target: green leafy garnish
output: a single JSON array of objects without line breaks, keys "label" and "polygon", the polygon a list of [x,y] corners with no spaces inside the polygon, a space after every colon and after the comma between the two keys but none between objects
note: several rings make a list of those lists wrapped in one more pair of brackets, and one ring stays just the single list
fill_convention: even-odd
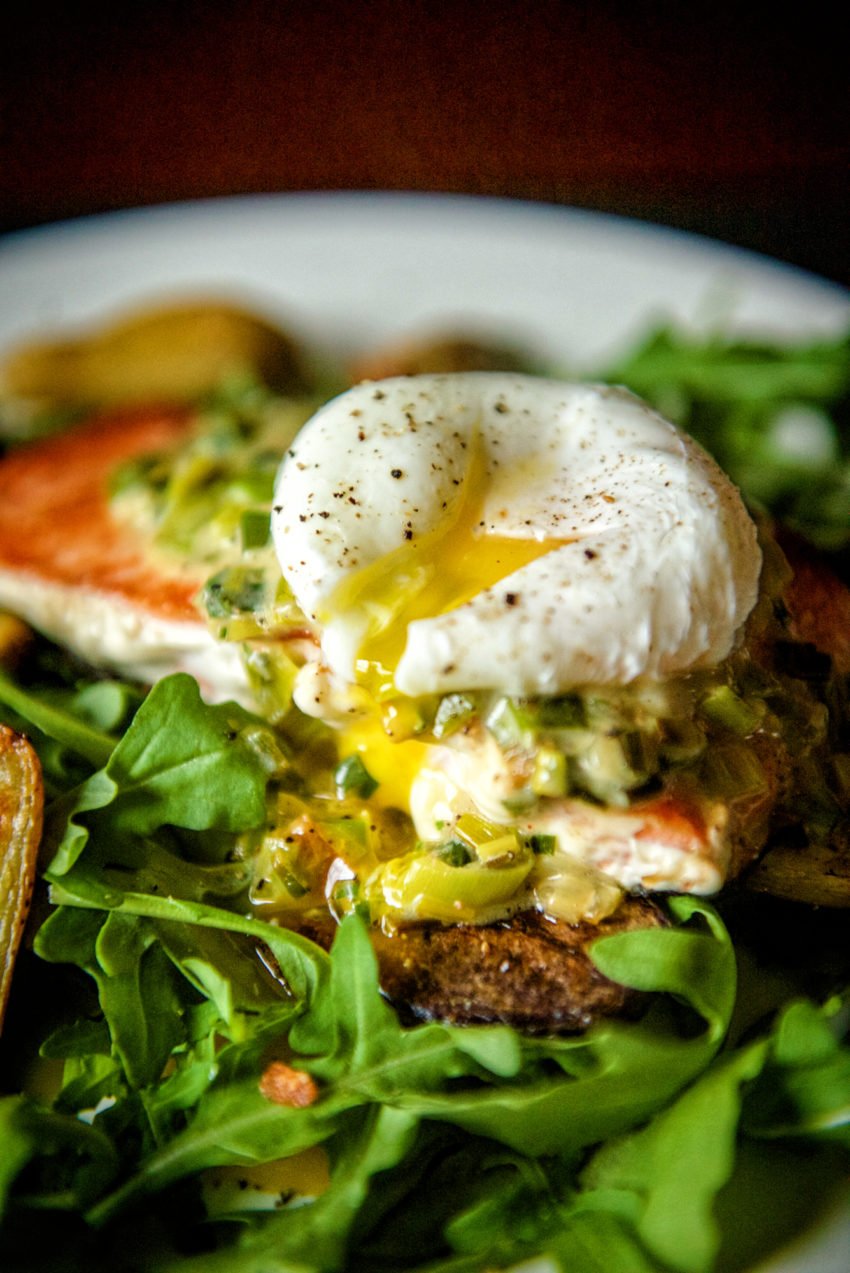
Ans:
[{"label": "green leafy garnish", "polygon": [[[297,908],[324,890],[341,920],[329,952],[298,932],[258,918],[250,903],[257,865],[250,846],[279,834],[281,801],[305,786],[292,758],[315,747],[329,815],[314,828],[342,857],[367,851],[366,820],[337,817],[340,801],[369,799],[378,786],[358,753],[336,763],[303,720],[286,736],[235,703],[206,704],[189,676],[174,675],[145,691],[47,663],[18,682],[0,672],[0,717],[29,734],[42,762],[47,797],[42,880],[0,1050],[0,1082],[14,1095],[0,1096],[0,1268],[20,1273],[392,1273],[473,1273],[535,1261],[562,1273],[744,1273],[831,1202],[850,1173],[850,1058],[845,960],[777,987],[761,966],[753,979],[715,907],[691,897],[668,898],[669,925],[599,938],[589,952],[600,973],[649,996],[642,1017],[601,1023],[576,1036],[527,1037],[504,1025],[469,1027],[406,1020],[382,997],[368,925],[370,894],[357,878],[310,875],[315,861],[283,874],[282,902]],[[850,338],[782,349],[746,341],[696,340],[664,327],[608,372],[695,434],[751,497],[829,549],[850,545]],[[140,497],[163,549],[202,543],[210,561],[205,603],[221,638],[245,643],[252,682],[275,723],[290,724],[294,664],[263,641],[274,623],[303,624],[278,576],[269,541],[269,506],[280,447],[310,408],[247,387],[206,407],[205,422],[175,466],[140,462],[121,473],[116,498]],[[631,721],[620,718],[625,702],[594,690],[541,701],[455,693],[421,706],[432,737],[446,740],[482,719],[499,742],[534,759],[514,806],[594,789],[604,759],[607,791],[630,792],[657,772],[638,688]],[[465,886],[505,884],[505,871],[542,868],[557,848],[554,835],[514,833],[467,816],[440,847],[405,845],[369,879],[406,885],[414,914],[423,876]],[[762,721],[763,701],[722,681],[695,698],[698,723],[669,716],[663,763],[692,764],[736,799],[758,795],[763,775],[742,762],[741,746]],[[263,1184],[282,1161],[302,1153],[327,1161],[330,1183],[319,1191]],[[276,1063],[308,1082],[303,1104],[272,1099],[262,1077]],[[223,1179],[257,1202],[248,1209],[227,1205]],[[586,775],[579,759],[598,736],[609,740]],[[823,672],[811,655],[787,674],[805,681]]]},{"label": "green leafy garnish", "polygon": [[846,426],[850,401],[850,336],[785,347],[754,341],[689,337],[670,327],[660,327],[616,365],[605,369],[603,379],[626,385],[696,437],[707,448],[748,497],[763,504],[823,548],[838,549],[850,542],[850,436]]}]

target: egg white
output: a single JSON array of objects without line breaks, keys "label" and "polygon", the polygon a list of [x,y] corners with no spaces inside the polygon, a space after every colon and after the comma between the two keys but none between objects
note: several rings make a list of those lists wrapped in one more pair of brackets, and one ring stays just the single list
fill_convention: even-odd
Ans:
[{"label": "egg white", "polygon": [[[756,600],[761,562],[754,525],[735,487],[698,445],[625,390],[499,373],[465,373],[461,375],[405,377],[359,385],[325,406],[298,435],[278,476],[272,523],[280,565],[299,603],[319,629],[323,662],[343,681],[356,682],[377,629],[401,626],[395,665],[389,669],[395,690],[408,696],[483,688],[514,694],[551,695],[585,684],[626,684],[639,677],[661,678],[723,660]],[[488,586],[448,599],[438,586],[457,548],[441,527],[463,518],[463,502],[479,517],[472,530],[475,545],[464,568],[475,573],[475,552],[493,557],[493,544],[525,541],[530,559],[500,578],[491,560]],[[426,599],[424,615],[407,605],[416,592]],[[437,609],[426,610],[430,589],[435,589]]]}]

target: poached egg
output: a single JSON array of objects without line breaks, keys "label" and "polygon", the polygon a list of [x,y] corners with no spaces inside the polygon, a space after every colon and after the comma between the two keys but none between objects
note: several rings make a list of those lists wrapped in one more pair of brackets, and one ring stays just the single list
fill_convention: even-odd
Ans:
[{"label": "poached egg", "polygon": [[297,436],[278,475],[272,521],[275,546],[284,576],[316,633],[319,657],[300,672],[294,696],[299,708],[340,728],[341,751],[358,751],[380,785],[378,801],[406,808],[422,841],[438,841],[470,811],[530,834],[555,832],[560,854],[610,875],[621,886],[713,892],[722,884],[729,861],[724,808],[671,823],[666,806],[644,802],[632,815],[579,799],[543,799],[517,817],[493,798],[516,783],[513,761],[481,727],[443,745],[416,740],[391,742],[393,714],[418,697],[482,690],[515,697],[550,698],[577,689],[660,681],[723,662],[757,600],[761,563],[756,528],[733,484],[697,444],[626,390],[501,373],[465,373],[364,382],[323,407]]},{"label": "poached egg", "polygon": [[624,685],[640,677],[664,678],[723,660],[757,598],[761,562],[755,528],[734,485],[697,444],[624,389],[574,384],[504,373],[466,373],[364,382],[322,408],[298,435],[278,476],[272,525],[280,566],[299,604],[319,631],[322,662],[341,683],[410,696],[491,688],[508,694],[552,696],[582,685]]}]

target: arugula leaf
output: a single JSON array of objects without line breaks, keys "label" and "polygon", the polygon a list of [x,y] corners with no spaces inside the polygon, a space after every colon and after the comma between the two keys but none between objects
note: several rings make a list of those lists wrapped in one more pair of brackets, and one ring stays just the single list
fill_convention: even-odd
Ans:
[{"label": "arugula leaf", "polygon": [[53,853],[49,869],[54,877],[69,871],[89,841],[89,826],[77,818],[109,809],[110,832],[145,836],[168,824],[195,830],[218,829],[236,832],[258,825],[264,819],[266,774],[257,762],[256,753],[240,733],[256,719],[233,702],[212,706],[203,703],[197,684],[189,675],[178,673],[163,679],[152,688],[120,742],[112,750],[104,768],[47,810],[45,840]]},{"label": "arugula leaf", "polygon": [[88,834],[86,854],[67,873],[56,875],[51,870],[44,872],[55,900],[75,899],[76,903],[110,909],[120,904],[122,897],[133,894],[179,898],[186,901],[237,904],[244,896],[251,878],[250,864],[239,860],[210,865],[188,860],[175,850],[180,847],[162,834],[156,839],[134,837],[130,832],[117,839],[111,835],[111,824],[108,818],[93,823]]},{"label": "arugula leaf", "polygon": [[654,329],[607,374],[606,378],[628,384],[637,393],[655,400],[662,393],[687,395],[690,401],[732,406],[744,403],[762,405],[796,399],[830,404],[850,390],[850,336],[785,346],[757,341],[731,340],[724,336],[692,337],[667,325]]},{"label": "arugula leaf", "polygon": [[666,1266],[687,1273],[708,1273],[721,1238],[712,1214],[715,1196],[731,1175],[741,1103],[741,1086],[759,1074],[766,1055],[766,1044],[761,1041],[714,1066],[650,1124],[627,1138],[611,1142],[598,1151],[585,1175],[581,1208],[598,1206],[605,1211],[610,1204],[609,1191],[631,1194],[636,1231],[646,1248]]},{"label": "arugula leaf", "polygon": [[[456,1252],[480,1256],[486,1252],[487,1261],[502,1266],[546,1248],[549,1237],[560,1227],[560,1205],[566,1191],[572,1187],[573,1163],[562,1160],[538,1160],[507,1152],[499,1147],[474,1141],[477,1169],[467,1162],[465,1175],[472,1184],[470,1201],[459,1208],[455,1201],[454,1214],[445,1226],[445,1237]],[[465,1192],[458,1182],[452,1190],[453,1200],[462,1200]]]},{"label": "arugula leaf", "polygon": [[136,923],[119,914],[107,914],[63,908],[54,912],[39,932],[38,943],[40,957],[57,962],[74,962],[95,980],[114,1055],[119,1058],[127,1081],[131,1087],[143,1087],[158,1080],[174,1047],[186,1038],[182,1018],[183,1005],[177,995],[171,965],[150,925]]},{"label": "arugula leaf", "polygon": [[[658,1035],[657,1024],[601,1026],[579,1040],[527,1040],[505,1027],[450,1027],[436,1023],[405,1029],[379,994],[375,957],[364,924],[355,913],[341,924],[331,954],[330,975],[314,983],[309,1013],[296,1018],[287,1040],[294,1060],[320,1082],[320,1099],[303,1110],[281,1107],[264,1099],[255,1076],[209,1087],[185,1131],[149,1157],[138,1174],[90,1212],[93,1223],[102,1224],[137,1198],[211,1166],[267,1161],[329,1140],[340,1132],[343,1117],[361,1107],[390,1107],[417,1121],[426,1118],[447,1122],[531,1154],[567,1154],[644,1120],[701,1070],[720,1043],[725,1012],[730,1011],[728,941],[720,921],[687,935],[697,943],[674,944],[658,962],[662,982],[681,988],[686,967],[696,962],[707,974],[696,1005],[710,1003],[710,1026],[702,1035],[682,1040],[670,1028]],[[540,1065],[553,1059],[572,1078],[553,1078]],[[689,919],[713,914],[704,903],[684,906]],[[669,937],[662,929],[642,934],[643,938]]]},{"label": "arugula leaf", "polygon": [[39,1055],[46,1058],[62,1058],[96,1056],[110,1056],[111,1042],[108,1025],[103,1020],[94,1021],[85,1019],[62,1025],[52,1032],[40,1047]]},{"label": "arugula leaf", "polygon": [[0,1158],[0,1214],[5,1207],[12,1184],[28,1164],[38,1164],[43,1170],[43,1177],[29,1181],[29,1193],[39,1206],[67,1210],[83,1208],[109,1184],[117,1168],[115,1151],[109,1139],[99,1130],[77,1119],[46,1110],[24,1096],[0,1097],[0,1142],[4,1146]]},{"label": "arugula leaf", "polygon": [[608,1211],[580,1210],[573,1211],[564,1218],[561,1231],[550,1243],[549,1251],[558,1258],[558,1267],[565,1273],[627,1273],[670,1273],[666,1270],[662,1271],[639,1241],[629,1220],[613,1210]]},{"label": "arugula leaf", "polygon": [[35,1143],[31,1128],[27,1124],[24,1112],[28,1109],[24,1096],[7,1096],[0,1099],[0,1128],[4,1150],[3,1154],[0,1158],[0,1213],[4,1209],[10,1187],[16,1177],[33,1155]]},{"label": "arugula leaf", "polygon": [[169,958],[201,995],[215,1007],[218,1026],[225,1025],[231,1038],[241,1038],[251,1029],[244,1020],[246,1013],[255,1016],[268,1010],[280,1008],[283,999],[292,1011],[293,1004],[280,980],[264,962],[256,957],[256,944],[246,943],[240,933],[194,924],[183,924],[172,920],[152,922],[157,938]]},{"label": "arugula leaf", "polygon": [[[751,1199],[744,1219],[728,1193],[742,1155],[746,1176],[760,1180],[772,1192],[789,1170],[811,1172],[827,1198],[848,1168],[835,1154],[840,1144],[848,1145],[843,1131],[850,1102],[850,1052],[836,1038],[836,1004],[822,1008],[800,1001],[783,1010],[770,1036],[720,1056],[676,1101],[640,1130],[607,1142],[596,1153],[581,1177],[582,1188],[566,1212],[565,1235],[555,1241],[565,1268],[584,1267],[571,1246],[577,1236],[581,1245],[600,1221],[602,1231],[613,1226],[612,1260],[615,1266],[661,1268],[687,1273],[706,1273],[716,1267],[720,1248],[736,1249],[743,1226],[753,1258],[764,1254],[783,1234],[787,1237],[807,1215],[788,1198],[784,1210],[793,1213],[793,1223],[770,1210],[760,1218]],[[820,1132],[833,1154],[802,1159],[770,1142],[757,1154],[757,1145],[743,1137],[794,1138]],[[805,1205],[810,1211],[817,1197],[809,1191]],[[742,1267],[734,1258],[730,1267]]]},{"label": "arugula leaf", "polygon": [[42,696],[28,692],[8,679],[0,670],[0,703],[11,709],[23,719],[51,738],[74,751],[97,767],[103,767],[108,761],[119,740],[81,720],[78,714],[50,704]]},{"label": "arugula leaf", "polygon": [[696,437],[711,452],[748,498],[759,501],[822,547],[836,550],[850,543],[850,435],[846,427],[850,397],[850,336],[789,347],[719,337],[691,338],[669,327],[660,327],[601,378],[626,385]]},{"label": "arugula leaf", "polygon": [[251,746],[240,735],[241,730],[256,723],[255,717],[233,702],[211,706],[203,702],[196,680],[179,672],[157,683],[142,704],[131,726],[112,754],[106,768],[118,789],[113,825],[145,835],[168,823],[196,830],[219,828],[237,832],[257,825],[263,820],[266,777]]},{"label": "arugula leaf", "polygon": [[42,846],[45,859],[49,861],[52,869],[59,874],[70,869],[87,845],[90,833],[88,826],[76,820],[79,816],[105,808],[116,798],[117,786],[104,770],[99,770],[87,778],[82,784],[59,796],[46,807]]},{"label": "arugula leaf", "polygon": [[145,691],[139,686],[116,680],[96,680],[76,686],[68,696],[65,705],[74,715],[93,727],[106,732],[123,734],[145,697]]},{"label": "arugula leaf", "polygon": [[109,1025],[114,1050],[120,1058],[129,1086],[141,1089],[159,1079],[174,1048],[185,1040],[182,1003],[178,995],[172,968],[152,926],[135,922],[129,917],[114,912],[108,916],[98,935],[96,949],[99,971],[97,978],[101,1008]]},{"label": "arugula leaf", "polygon": [[590,951],[595,964],[608,978],[644,990],[662,990],[692,1005],[708,1025],[711,1042],[717,1046],[725,1036],[734,1006],[737,980],[735,953],[723,923],[715,909],[695,896],[681,895],[669,898],[668,908],[680,926],[654,932],[643,930],[612,935],[594,943]]},{"label": "arugula leaf", "polygon": [[850,1149],[850,1048],[838,1038],[836,1026],[846,1028],[846,1009],[842,1013],[839,1001],[833,1000],[821,1009],[806,1001],[797,1001],[788,1005],[780,1016],[762,1082],[754,1088],[747,1103],[745,1124],[748,1134],[762,1138],[816,1138],[835,1142]]},{"label": "arugula leaf", "polygon": [[[98,882],[95,876],[79,871],[52,885],[51,898],[55,903],[64,904],[70,912],[77,907],[119,911],[126,914],[246,935],[258,948],[269,951],[279,970],[282,993],[288,993],[297,1002],[309,1002],[328,972],[328,956],[318,946],[296,933],[216,907],[174,897],[124,892]],[[53,917],[39,931],[35,940],[36,953],[48,959],[44,943]]]}]

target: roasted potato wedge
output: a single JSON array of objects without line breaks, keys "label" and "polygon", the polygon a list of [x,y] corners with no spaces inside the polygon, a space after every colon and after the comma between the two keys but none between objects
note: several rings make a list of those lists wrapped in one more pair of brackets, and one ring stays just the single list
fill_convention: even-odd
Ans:
[{"label": "roasted potato wedge", "polygon": [[143,402],[189,401],[216,387],[230,373],[252,371],[274,388],[294,392],[304,387],[304,371],[297,346],[286,334],[257,316],[232,305],[213,301],[181,303],[143,310],[74,337],[25,344],[12,351],[0,369],[0,392],[5,397],[57,407],[114,405]]}]

